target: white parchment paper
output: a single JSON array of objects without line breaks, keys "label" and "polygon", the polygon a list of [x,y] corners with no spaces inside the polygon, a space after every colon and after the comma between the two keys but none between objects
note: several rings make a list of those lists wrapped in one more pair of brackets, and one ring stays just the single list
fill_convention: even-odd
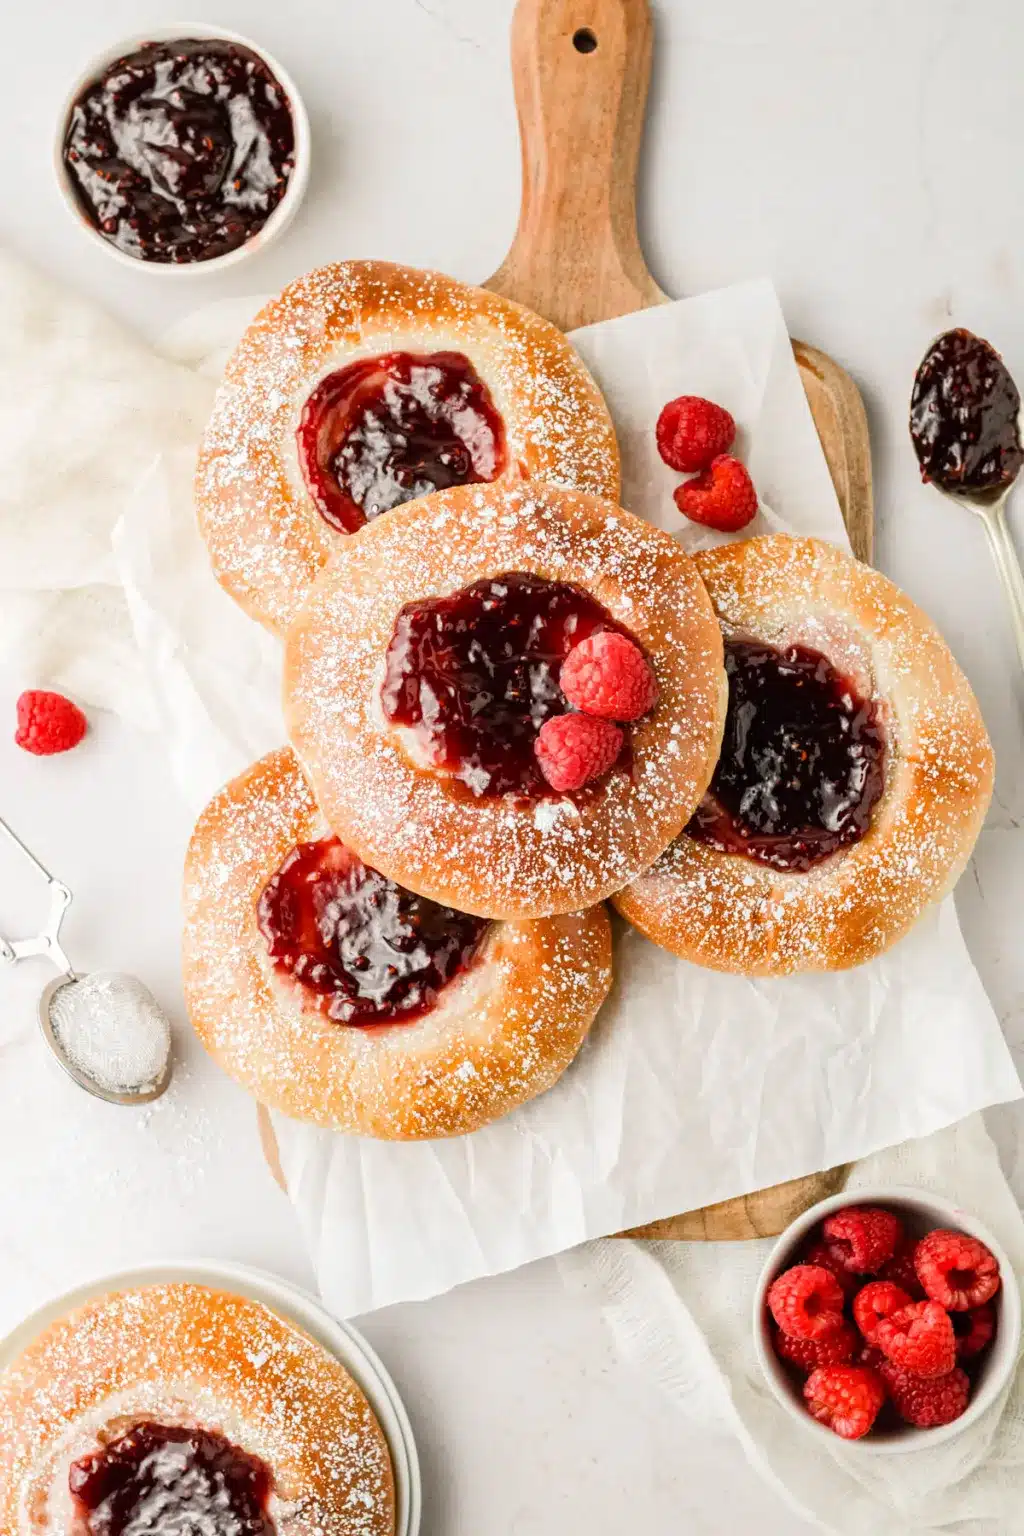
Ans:
[{"label": "white parchment paper", "polygon": [[[433,1294],[605,1234],[829,1166],[932,1131],[1022,1091],[1000,1031],[963,944],[952,902],[947,902],[881,960],[843,975],[758,982],[722,976],[680,962],[621,925],[616,942],[616,987],[576,1062],[549,1094],[471,1137],[422,1144],[392,1144],[334,1135],[275,1116],[283,1164],[326,1302],[342,1316]],[[682,523],[670,498],[678,477],[661,465],[652,427],[664,401],[682,392],[705,394],[728,406],[740,426],[739,444],[765,504],[749,534],[784,527],[845,543],[845,532],[772,286],[759,281],[582,330],[573,338],[607,394],[623,447],[625,505],[693,544],[717,539]],[[180,783],[197,811],[221,782],[281,740],[277,647],[223,597],[209,572],[189,508],[190,455],[167,455],[147,474],[116,534],[116,558]],[[213,367],[239,315],[231,309],[200,318],[173,339],[173,355]]]}]

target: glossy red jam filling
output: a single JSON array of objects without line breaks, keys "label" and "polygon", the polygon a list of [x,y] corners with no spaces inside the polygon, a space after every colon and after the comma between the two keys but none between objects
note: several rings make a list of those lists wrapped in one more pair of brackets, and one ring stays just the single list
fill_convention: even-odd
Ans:
[{"label": "glossy red jam filling", "polygon": [[1021,400],[1016,385],[997,351],[987,342],[962,328],[946,332],[935,341],[920,365],[913,386],[910,417],[911,436],[924,479],[954,493],[994,491],[1012,483],[1024,463],[1020,429]]},{"label": "glossy red jam filling", "polygon": [[721,755],[708,793],[687,828],[688,834],[725,852],[743,855],[781,870],[804,872],[864,835],[884,786],[885,737],[877,705],[861,696],[821,653],[800,645],[781,650],[758,641],[736,640],[725,642],[729,700]]},{"label": "glossy red jam filling", "polygon": [[406,605],[399,614],[387,652],[385,676],[381,691],[383,712],[390,723],[412,730],[423,761],[461,780],[478,797],[514,792],[529,798],[551,793],[536,761],[534,743],[544,720],[569,708],[558,683],[561,664],[573,646],[602,629],[627,633],[598,602],[576,587],[527,574],[509,573],[476,582],[449,597],[425,599]]},{"label": "glossy red jam filling", "polygon": [[455,351],[424,355],[396,352],[355,362],[324,377],[306,402],[297,431],[298,455],[306,485],[323,518],[338,531],[348,533],[403,502],[456,485],[493,481],[505,470],[506,456],[504,426],[489,391],[467,358]]},{"label": "glossy red jam filling", "polygon": [[316,1000],[316,1007],[334,1022],[358,1026],[410,1022],[431,1009],[445,985],[472,963],[489,922],[414,895],[365,865],[336,838],[330,837],[295,847],[263,891],[258,906],[258,924],[276,967],[303,985]]},{"label": "glossy red jam filling", "polygon": [[214,1431],[142,1422],[104,1447],[71,1465],[69,1483],[75,1515],[71,1536],[274,1536],[275,1526],[266,1508],[274,1482],[268,1466]]}]

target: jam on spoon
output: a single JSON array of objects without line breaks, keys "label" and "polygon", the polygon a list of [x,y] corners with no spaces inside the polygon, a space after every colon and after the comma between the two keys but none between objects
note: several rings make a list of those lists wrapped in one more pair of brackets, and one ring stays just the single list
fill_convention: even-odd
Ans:
[{"label": "jam on spoon", "polygon": [[426,355],[395,352],[357,361],[324,377],[307,400],[297,430],[298,457],[307,487],[324,520],[341,533],[349,533],[396,505],[451,486],[495,480],[506,466],[504,425],[487,387],[465,355],[449,351]]},{"label": "jam on spoon", "polygon": [[259,927],[276,967],[304,986],[320,1012],[336,1023],[358,1026],[411,1022],[429,1010],[446,984],[472,964],[489,922],[464,914],[407,891],[365,865],[334,836],[294,847],[264,889],[257,910]]},{"label": "jam on spoon", "polygon": [[271,1471],[260,1459],[243,1451],[217,1432],[144,1421],[70,1467],[69,1486],[74,1514],[70,1536],[163,1536],[203,1532],[203,1536],[274,1536],[275,1525],[266,1508],[274,1486]]},{"label": "jam on spoon", "polygon": [[876,704],[863,698],[821,653],[799,644],[782,650],[758,641],[734,639],[725,643],[729,698],[721,755],[708,793],[686,829],[689,835],[728,853],[743,854],[760,863],[785,871],[805,871],[864,836],[884,785],[885,739]]},{"label": "jam on spoon", "polygon": [[579,588],[528,574],[509,573],[475,582],[448,597],[428,598],[406,605],[398,615],[387,653],[381,700],[386,720],[411,731],[425,761],[460,780],[478,797],[514,792],[523,797],[539,797],[551,792],[538,766],[534,743],[545,720],[568,710],[558,682],[562,662],[576,644],[603,629],[627,633],[600,604]]},{"label": "jam on spoon", "polygon": [[183,264],[213,259],[241,246],[261,229],[284,196],[294,167],[295,129],[287,94],[264,61],[249,49],[226,39],[187,39],[149,43],[115,62],[80,92],[69,113],[62,158],[83,215],[116,249],[146,262]]},{"label": "jam on spoon", "polygon": [[1016,477],[1024,460],[1019,427],[1020,393],[1000,356],[988,342],[959,327],[943,334],[934,342],[917,370],[911,398],[910,431],[924,479],[951,493],[994,491],[1010,485]]}]

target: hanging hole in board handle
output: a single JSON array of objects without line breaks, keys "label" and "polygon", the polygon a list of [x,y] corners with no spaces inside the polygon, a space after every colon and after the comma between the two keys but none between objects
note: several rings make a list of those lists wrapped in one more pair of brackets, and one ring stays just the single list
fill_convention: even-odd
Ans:
[{"label": "hanging hole in board handle", "polygon": [[589,27],[583,27],[576,30],[572,38],[573,45],[577,52],[584,54],[589,54],[596,50],[599,43],[595,34]]}]

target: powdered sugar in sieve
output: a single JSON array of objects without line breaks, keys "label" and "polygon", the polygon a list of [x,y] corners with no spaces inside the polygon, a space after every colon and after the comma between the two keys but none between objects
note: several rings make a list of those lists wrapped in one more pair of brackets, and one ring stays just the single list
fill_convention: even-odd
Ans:
[{"label": "powdered sugar in sieve", "polygon": [[115,972],[97,972],[80,978],[62,979],[50,995],[48,1009],[50,1024],[67,1062],[108,1093],[115,1095],[147,1096],[160,1086],[167,1073],[171,1046],[170,1026],[165,1014],[144,984],[133,976]]},{"label": "powdered sugar in sieve", "polygon": [[49,917],[41,932],[29,938],[11,941],[0,935],[0,965],[40,956],[48,958],[63,972],[47,985],[39,1001],[39,1019],[44,1037],[65,1071],[82,1088],[107,1102],[138,1106],[161,1096],[170,1082],[172,1066],[170,1025],[165,1014],[143,983],[133,976],[114,971],[82,976],[75,973],[60,943],[60,929],[73,895],[68,887],[53,877],[1,817],[0,830],[46,880],[50,898]]}]

